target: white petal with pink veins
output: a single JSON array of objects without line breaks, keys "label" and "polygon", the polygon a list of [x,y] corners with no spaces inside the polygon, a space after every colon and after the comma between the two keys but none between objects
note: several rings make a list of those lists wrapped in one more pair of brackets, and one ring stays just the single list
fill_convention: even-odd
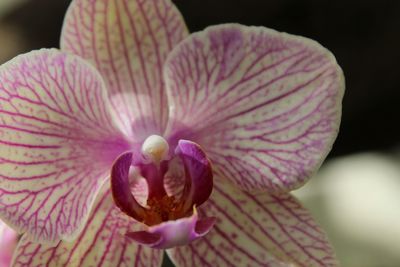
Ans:
[{"label": "white petal with pink veins", "polygon": [[139,245],[129,238],[125,236],[126,232],[137,229],[138,224],[130,218],[121,213],[116,207],[113,202],[111,194],[107,189],[108,185],[105,185],[101,193],[99,194],[88,222],[78,239],[73,242],[66,242],[62,241],[55,247],[37,244],[29,242],[24,236],[21,240],[14,257],[13,264],[14,267],[25,266],[35,267],[44,266],[67,266],[96,267],[100,266],[117,267],[129,267],[133,266],[142,267],[157,267],[161,266],[162,260],[162,251],[148,248]]},{"label": "white petal with pink veins", "polygon": [[211,26],[204,31],[193,34],[178,45],[168,57],[165,70],[168,97],[170,106],[170,119],[167,129],[169,136],[180,135],[201,145],[214,164],[216,172],[230,179],[246,190],[265,188],[271,191],[287,191],[302,185],[319,166],[329,151],[338,131],[341,112],[341,100],[343,95],[344,83],[342,72],[331,53],[314,41],[261,27],[248,27],[236,24]]},{"label": "white petal with pink veins", "polygon": [[118,121],[125,132],[131,133],[135,139],[145,138],[148,134],[161,134],[164,129],[168,115],[167,101],[162,76],[162,67],[167,56],[174,46],[189,34],[181,15],[170,0],[74,0],[67,12],[61,38],[61,49],[82,56],[96,66],[106,81],[113,106],[117,110]]},{"label": "white petal with pink veins", "polygon": [[108,101],[103,81],[95,69],[76,56],[68,55],[55,49],[35,51],[19,56],[0,67],[0,217],[20,232],[26,232],[33,239],[39,241],[56,241],[62,239],[70,240],[77,236],[85,223],[98,190],[106,179],[113,160],[118,154],[127,149],[128,145],[112,122],[108,108]]},{"label": "white petal with pink veins", "polygon": [[179,247],[167,250],[177,267],[198,266],[287,266],[317,267],[324,266],[338,266],[334,253],[324,234],[309,214],[294,197],[286,193],[276,194],[269,194],[265,193],[254,195],[242,191],[226,182],[216,179],[214,191],[210,199],[201,209],[203,216],[212,216],[217,218],[215,225],[207,235],[185,247]]}]

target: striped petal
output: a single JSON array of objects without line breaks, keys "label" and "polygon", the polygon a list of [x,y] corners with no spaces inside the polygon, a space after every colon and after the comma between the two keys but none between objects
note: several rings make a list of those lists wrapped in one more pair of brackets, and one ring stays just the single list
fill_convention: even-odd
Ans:
[{"label": "striped petal", "polygon": [[5,224],[5,223],[0,220],[0,267],[9,267],[11,263],[13,253],[17,244],[18,238],[18,236],[16,232]]},{"label": "striped petal", "polygon": [[171,136],[192,140],[204,147],[219,174],[230,178],[244,189],[266,188],[271,191],[286,191],[299,186],[317,169],[328,152],[337,134],[341,113],[341,101],[344,88],[343,75],[332,54],[314,41],[261,27],[248,27],[235,24],[229,24],[210,27],[204,31],[193,34],[178,45],[170,54],[166,64],[165,73],[171,112],[167,133]]},{"label": "striped petal", "polygon": [[196,242],[184,247],[179,247],[168,250],[168,254],[178,267],[195,266],[294,266],[338,266],[333,252],[324,234],[313,220],[308,211],[304,209],[295,198],[286,193],[253,195],[242,191],[226,182],[222,183],[220,179],[215,185],[212,197],[201,209],[206,216],[213,216],[218,219],[213,228],[207,235]]},{"label": "striped petal", "polygon": [[118,266],[124,266],[128,267],[133,266],[143,267],[152,266],[161,266],[162,260],[162,251],[148,248],[137,245],[134,241],[125,236],[126,232],[137,229],[138,224],[134,221],[120,212],[113,203],[111,194],[106,185],[97,199],[87,224],[78,239],[71,243],[62,241],[57,246],[53,247],[42,244],[32,243],[24,236],[21,240],[14,255],[13,267],[24,266],[36,267],[43,266],[80,266],[84,267],[89,266],[107,266],[111,267]]},{"label": "striped petal", "polygon": [[170,0],[73,0],[66,15],[60,43],[62,50],[71,52],[87,59],[98,68],[107,83],[113,106],[118,112],[118,120],[125,132],[133,137],[139,142],[151,134],[161,134],[164,129],[168,115],[167,103],[162,76],[162,67],[166,57],[173,47],[188,34],[185,24],[181,15]]},{"label": "striped petal", "polygon": [[55,241],[61,239],[71,240],[78,234],[87,218],[96,194],[107,177],[113,160],[119,154],[126,149],[127,145],[113,125],[110,114],[107,110],[108,101],[102,80],[94,68],[77,57],[54,50],[35,51],[19,56],[0,67],[0,217],[19,232],[27,232],[34,241]]}]

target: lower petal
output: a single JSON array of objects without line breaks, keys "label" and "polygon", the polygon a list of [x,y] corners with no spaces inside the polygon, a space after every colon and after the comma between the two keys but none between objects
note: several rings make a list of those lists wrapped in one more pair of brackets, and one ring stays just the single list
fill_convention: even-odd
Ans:
[{"label": "lower petal", "polygon": [[294,197],[287,193],[277,194],[269,194],[265,193],[254,195],[242,191],[228,183],[216,179],[213,193],[210,199],[201,209],[205,216],[213,216],[217,218],[214,228],[205,236],[196,242],[184,247],[179,247],[168,250],[168,254],[177,266],[285,266],[334,266],[338,265],[333,251],[325,235],[309,214]]},{"label": "lower petal", "polygon": [[62,241],[55,247],[30,242],[25,236],[22,238],[14,255],[14,259],[13,266],[28,266],[32,267],[47,266],[107,266],[111,267],[118,266],[134,266],[145,267],[150,266],[154,267],[161,266],[162,260],[162,251],[148,248],[139,245],[124,235],[129,231],[137,230],[139,225],[135,221],[121,213],[118,208],[114,205],[110,190],[105,190],[109,185],[107,184],[100,193],[93,208],[87,224],[79,237],[73,243]]}]

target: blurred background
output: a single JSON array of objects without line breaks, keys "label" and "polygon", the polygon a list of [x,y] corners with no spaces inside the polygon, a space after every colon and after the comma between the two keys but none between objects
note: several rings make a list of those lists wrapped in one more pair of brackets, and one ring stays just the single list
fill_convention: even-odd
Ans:
[{"label": "blurred background", "polygon": [[[333,149],[321,170],[307,185],[295,193],[309,209],[327,232],[336,250],[343,267],[400,267],[400,76],[400,0],[366,0],[362,1],[352,0],[323,1],[319,0],[283,0],[277,1],[255,0],[236,1],[226,0],[175,0],[191,31],[198,31],[210,25],[228,22],[235,22],[247,25],[261,25],[294,34],[302,35],[316,40],[333,52],[344,71],[346,78],[346,92],[343,105],[343,114],[341,130]],[[70,0],[0,0],[0,64],[21,53],[45,47],[58,47],[63,17]]]}]

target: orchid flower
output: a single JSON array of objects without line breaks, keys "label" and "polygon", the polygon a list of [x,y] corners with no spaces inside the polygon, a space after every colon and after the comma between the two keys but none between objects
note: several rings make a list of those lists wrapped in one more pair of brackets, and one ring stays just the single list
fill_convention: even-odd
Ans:
[{"label": "orchid flower", "polygon": [[170,0],[73,0],[66,14],[61,36],[61,49],[43,49],[18,56],[0,67],[0,158],[0,218],[22,235],[13,257],[13,266],[161,266],[164,248],[176,266],[333,266],[337,265],[334,253],[325,235],[309,214],[289,192],[303,185],[318,168],[331,148],[339,128],[344,82],[342,71],[329,51],[314,41],[265,28],[231,24],[217,25],[189,35],[181,14]]}]

